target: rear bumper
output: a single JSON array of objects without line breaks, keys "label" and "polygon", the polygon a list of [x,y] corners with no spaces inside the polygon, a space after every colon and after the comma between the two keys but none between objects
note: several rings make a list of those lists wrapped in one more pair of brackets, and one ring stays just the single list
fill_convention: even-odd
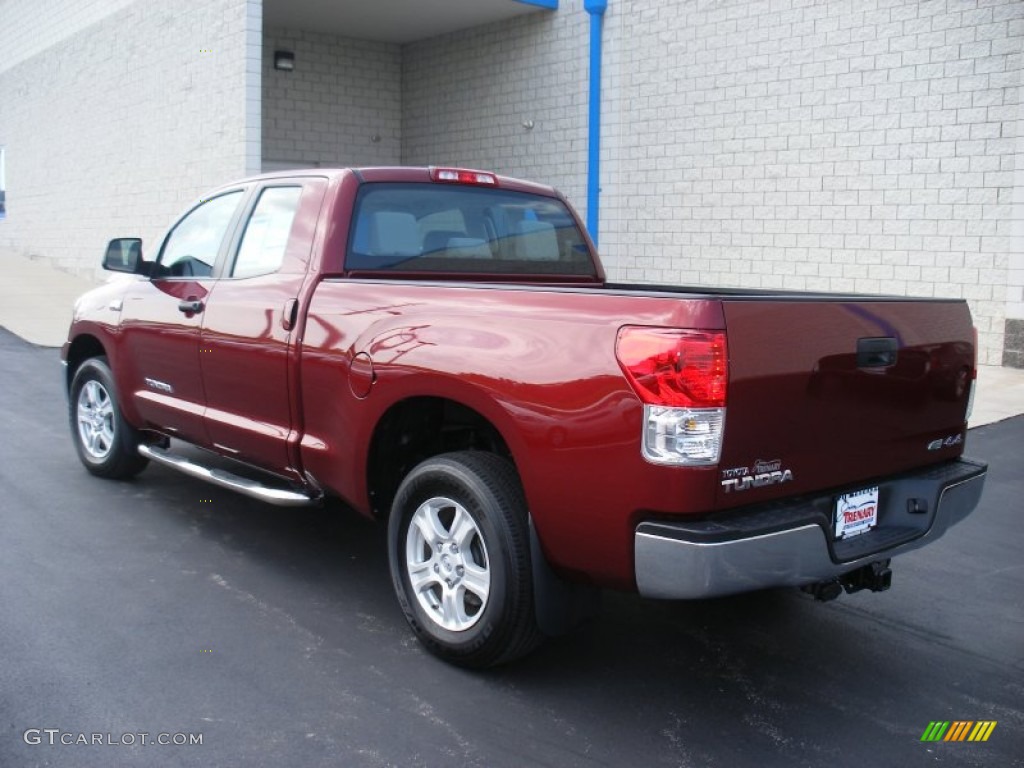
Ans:
[{"label": "rear bumper", "polygon": [[801,586],[835,578],[869,563],[916,549],[937,540],[949,527],[965,518],[979,504],[988,465],[962,459],[875,483],[880,489],[878,526],[872,531],[845,541],[833,541],[831,512],[836,496],[856,488],[736,510],[695,522],[642,522],[635,532],[635,573],[638,590],[645,597],[669,599],[691,599],[719,596],[781,586]]}]

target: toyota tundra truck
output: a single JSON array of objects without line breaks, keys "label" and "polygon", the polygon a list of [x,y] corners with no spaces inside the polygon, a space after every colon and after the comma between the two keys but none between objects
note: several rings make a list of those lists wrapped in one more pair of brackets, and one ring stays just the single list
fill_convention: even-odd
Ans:
[{"label": "toyota tundra truck", "polygon": [[198,199],[145,258],[138,238],[111,240],[103,266],[123,275],[79,298],[63,351],[72,439],[85,469],[101,478],[130,479],[152,462],[281,507],[313,506],[331,498],[386,526],[390,571],[399,604],[416,636],[434,654],[463,666],[484,667],[513,660],[592,613],[600,589],[634,590],[647,597],[681,601],[794,585],[824,600],[846,591],[888,589],[892,557],[929,544],[976,508],[987,465],[962,457],[975,378],[976,333],[965,301],[628,284],[609,282],[581,220],[560,193],[549,187],[470,169],[429,167],[317,170],[268,174],[225,185]]}]

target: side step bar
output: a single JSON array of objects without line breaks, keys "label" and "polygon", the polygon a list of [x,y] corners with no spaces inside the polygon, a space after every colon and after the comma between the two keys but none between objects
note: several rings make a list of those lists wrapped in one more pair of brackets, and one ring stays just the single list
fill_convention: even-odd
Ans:
[{"label": "side step bar", "polygon": [[269,486],[231,473],[221,469],[211,469],[191,461],[183,457],[167,453],[153,446],[142,444],[138,449],[140,454],[146,458],[191,476],[268,503],[280,506],[294,507],[311,506],[320,503],[322,497],[299,491]]}]

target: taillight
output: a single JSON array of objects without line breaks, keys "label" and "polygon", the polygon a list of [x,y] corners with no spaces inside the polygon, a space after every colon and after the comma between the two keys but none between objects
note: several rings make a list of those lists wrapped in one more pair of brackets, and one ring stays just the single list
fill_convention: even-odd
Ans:
[{"label": "taillight", "polygon": [[439,182],[458,183],[491,186],[497,186],[497,177],[492,173],[467,169],[445,168],[431,167],[430,172],[431,181]]},{"label": "taillight", "polygon": [[645,403],[670,406],[709,407],[724,407],[726,402],[727,370],[726,336],[724,332],[709,332],[640,327],[622,327],[618,336],[616,355],[619,363],[637,394]]},{"label": "taillight", "polygon": [[965,417],[965,421],[969,421],[973,413],[973,409],[977,382],[978,335],[977,327],[972,327],[973,335],[973,358],[972,367],[969,385],[970,387]]},{"label": "taillight", "polygon": [[654,463],[681,465],[710,465],[719,461],[724,430],[728,375],[728,359],[725,332],[627,326],[620,329],[616,346],[616,357],[632,388],[644,404],[643,456]]}]

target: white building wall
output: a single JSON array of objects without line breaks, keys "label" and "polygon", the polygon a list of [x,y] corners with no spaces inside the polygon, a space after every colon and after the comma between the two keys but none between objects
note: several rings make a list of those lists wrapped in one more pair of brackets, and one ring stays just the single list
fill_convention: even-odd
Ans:
[{"label": "white building wall", "polygon": [[[1008,0],[610,0],[605,20],[600,245],[611,278],[630,281],[967,297],[980,332],[981,362],[1001,363],[1006,313],[1024,299],[1011,233],[1024,29],[1024,2]],[[403,47],[403,162],[478,166],[555,183],[585,213],[588,16],[578,0],[562,3],[559,11],[440,37]]]},{"label": "white building wall", "polygon": [[60,267],[81,274],[96,274],[106,241],[113,236],[141,235],[153,249],[163,231],[199,192],[259,168],[259,48],[260,0],[202,0],[183,6],[150,0],[85,4],[45,2],[45,17],[37,2],[9,0],[3,4],[5,35],[15,42],[31,35],[43,20],[45,48],[37,39],[0,58],[0,143],[6,147],[7,216],[0,224],[0,251],[49,258]]},{"label": "white building wall", "polygon": [[0,4],[0,73],[97,23],[116,12],[132,4],[133,0],[97,0],[70,3],[65,0],[34,0],[30,2],[15,0],[3,0]]},{"label": "white building wall", "polygon": [[1008,266],[1008,280],[1003,364],[1024,369],[1024,99],[1018,106],[1017,152],[1014,171],[1016,176],[1011,221],[1006,224],[1012,229]]},{"label": "white building wall", "polygon": [[[966,297],[979,327],[983,362],[1001,362],[1005,334],[1021,336],[1024,317],[1024,265],[1019,247],[1022,125],[1020,121],[1024,2],[1012,0],[610,0],[605,23],[601,222],[600,242],[611,277],[622,280]],[[89,272],[110,234],[142,234],[151,243],[192,197],[211,185],[258,169],[263,161],[330,164],[410,163],[476,166],[554,183],[586,214],[588,17],[580,0],[562,0],[561,8],[403,46],[361,42],[316,33],[261,29],[261,0],[199,0],[186,11],[151,0],[98,0],[88,3],[6,0],[0,30],[0,144],[7,147],[8,218],[0,223],[0,249],[51,257],[69,269]],[[296,51],[295,73],[274,72],[270,57],[277,46]]]},{"label": "white building wall", "polygon": [[562,0],[558,12],[540,12],[403,46],[402,163],[418,165],[452,165],[481,168],[548,183],[561,189],[585,217],[587,133],[588,16],[582,10],[582,0]]},{"label": "white building wall", "polygon": [[[401,49],[399,45],[365,41],[306,31],[272,28],[265,31],[263,49],[263,159],[265,164],[303,166],[394,165],[401,160]],[[291,72],[274,70],[273,55],[277,48],[295,53],[295,69]]]},{"label": "white building wall", "polygon": [[601,246],[615,276],[633,280],[815,290],[872,292],[968,298],[980,333],[981,363],[1000,364],[1012,258],[1011,218],[1024,34],[1024,3],[1007,0],[724,0],[720,2],[611,0],[608,15]]}]

